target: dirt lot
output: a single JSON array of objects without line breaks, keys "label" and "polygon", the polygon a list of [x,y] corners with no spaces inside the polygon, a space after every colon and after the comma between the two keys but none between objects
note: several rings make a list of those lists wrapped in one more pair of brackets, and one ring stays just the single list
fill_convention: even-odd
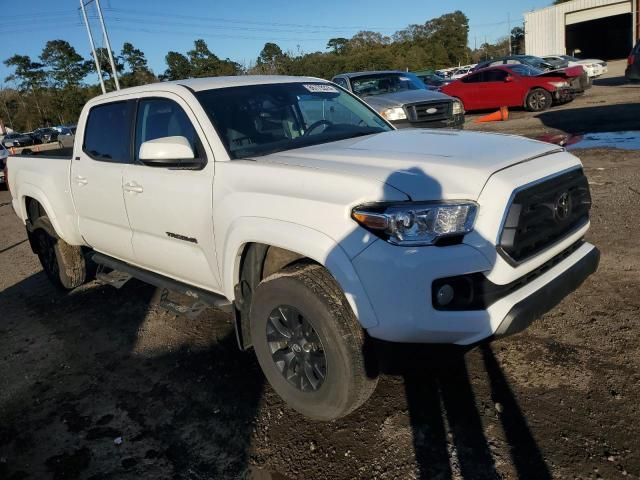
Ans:
[{"label": "dirt lot", "polygon": [[[8,192],[0,192],[0,479],[46,478],[139,479],[290,478],[310,479],[395,478],[452,479],[638,478],[640,474],[640,294],[640,244],[636,209],[640,203],[640,151],[576,150],[584,162],[594,197],[593,226],[587,239],[601,247],[602,261],[598,274],[525,333],[462,354],[449,351],[444,357],[432,349],[401,348],[403,362],[382,377],[376,393],[365,406],[344,420],[328,424],[309,422],[286,407],[266,384],[252,354],[237,351],[229,316],[211,311],[192,321],[159,309],[154,289],[133,281],[120,290],[92,283],[66,296],[55,291],[48,283],[9,204]],[[515,120],[497,125],[503,131],[532,135],[547,127],[535,115],[517,112]],[[595,91],[579,101],[588,109],[591,100],[607,96]],[[640,91],[625,87],[610,87],[613,102],[619,90]],[[640,116],[636,115],[633,129],[640,130]],[[619,108],[635,110],[637,103]]]}]

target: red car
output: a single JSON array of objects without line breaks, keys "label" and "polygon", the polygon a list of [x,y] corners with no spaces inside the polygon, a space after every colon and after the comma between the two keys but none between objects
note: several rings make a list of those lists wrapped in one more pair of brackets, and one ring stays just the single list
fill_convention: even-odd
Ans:
[{"label": "red car", "polygon": [[441,91],[450,96],[455,97],[462,101],[466,111],[491,109],[503,107],[523,107],[530,111],[540,111],[550,108],[554,104],[566,103],[574,98],[574,91],[571,87],[572,80],[581,76],[583,72],[581,67],[576,67],[553,71],[545,72],[526,65],[518,64],[486,68],[472,73],[452,83],[442,87]]}]

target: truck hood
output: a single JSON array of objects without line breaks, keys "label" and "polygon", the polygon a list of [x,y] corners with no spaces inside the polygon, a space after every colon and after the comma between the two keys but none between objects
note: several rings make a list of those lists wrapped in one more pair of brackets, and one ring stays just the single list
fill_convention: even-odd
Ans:
[{"label": "truck hood", "polygon": [[436,91],[425,89],[419,90],[409,90],[398,92],[379,95],[364,96],[362,99],[375,109],[379,110],[387,108],[409,104],[425,102],[452,100],[451,97]]},{"label": "truck hood", "polygon": [[471,132],[408,129],[389,132],[286,151],[255,158],[255,161],[332,171],[343,174],[370,178],[385,183],[406,194],[414,200],[463,199],[477,200],[485,184],[493,173],[523,161],[561,150],[558,146],[517,136]]}]

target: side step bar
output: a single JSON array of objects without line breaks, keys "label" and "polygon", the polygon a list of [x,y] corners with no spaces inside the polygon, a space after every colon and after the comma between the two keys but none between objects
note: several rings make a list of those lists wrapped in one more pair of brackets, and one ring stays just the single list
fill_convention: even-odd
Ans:
[{"label": "side step bar", "polygon": [[92,260],[97,264],[119,272],[125,276],[129,276],[162,289],[173,291],[184,295],[192,299],[196,303],[204,303],[212,307],[229,312],[231,311],[231,302],[221,295],[188,285],[173,279],[164,276],[132,265],[100,253],[93,253]]}]

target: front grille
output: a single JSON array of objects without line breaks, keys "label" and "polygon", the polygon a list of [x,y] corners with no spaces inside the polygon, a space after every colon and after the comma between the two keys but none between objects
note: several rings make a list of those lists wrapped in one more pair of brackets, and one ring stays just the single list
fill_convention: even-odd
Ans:
[{"label": "front grille", "polygon": [[427,122],[440,121],[448,119],[451,117],[452,107],[452,101],[444,101],[442,102],[432,102],[409,105],[405,107],[407,111],[409,122]]},{"label": "front grille", "polygon": [[498,246],[499,253],[512,263],[519,263],[535,255],[568,235],[585,224],[588,220],[591,203],[591,198],[587,179],[582,170],[577,169],[524,189],[517,192],[508,211]]}]

